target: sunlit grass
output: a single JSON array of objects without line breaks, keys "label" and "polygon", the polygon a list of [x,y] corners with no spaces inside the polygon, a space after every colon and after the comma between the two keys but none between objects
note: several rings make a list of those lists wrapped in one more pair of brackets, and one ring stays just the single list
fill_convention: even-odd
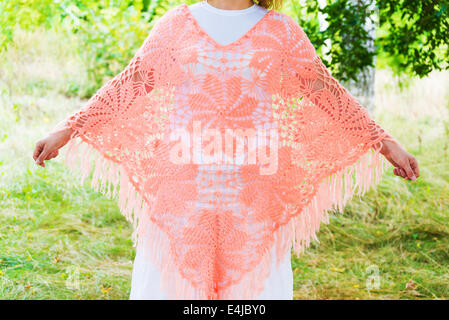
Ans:
[{"label": "sunlit grass", "polygon": [[[34,143],[70,112],[79,108],[83,101],[75,96],[86,84],[87,76],[73,46],[74,42],[57,33],[37,31],[36,33],[17,32],[14,46],[0,58],[0,299],[128,299],[134,251],[131,240],[131,228],[119,211],[115,200],[108,200],[90,188],[88,180],[81,186],[78,177],[69,174],[60,157],[47,163],[46,169],[35,165],[31,157]],[[449,166],[447,145],[449,140],[449,73],[434,73],[428,79],[415,80],[407,91],[401,93],[389,73],[383,70],[377,76],[377,106],[374,118],[406,147],[419,160],[421,176],[416,182],[405,181],[388,172],[379,186],[361,199],[354,198],[342,213],[333,214],[329,225],[323,225],[319,234],[320,244],[314,244],[301,258],[294,258],[295,298],[302,299],[447,299],[449,295]]]}]

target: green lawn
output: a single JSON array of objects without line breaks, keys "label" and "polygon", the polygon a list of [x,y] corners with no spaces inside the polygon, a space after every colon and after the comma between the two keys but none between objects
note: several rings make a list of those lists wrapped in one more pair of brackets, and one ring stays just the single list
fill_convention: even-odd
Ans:
[{"label": "green lawn", "polygon": [[[61,157],[48,162],[45,169],[35,165],[31,157],[35,141],[65,116],[80,106],[82,101],[73,94],[73,88],[87,84],[86,72],[67,39],[53,33],[39,31],[35,34],[25,32],[17,33],[14,46],[0,56],[0,191],[0,299],[125,299],[129,298],[132,264],[135,253],[131,240],[131,227],[120,213],[115,200],[109,200],[90,188],[89,179],[81,186],[78,176],[70,174]],[[419,160],[421,176],[416,182],[406,181],[388,172],[378,187],[369,191],[362,199],[354,198],[342,213],[332,214],[330,225],[323,225],[319,234],[320,244],[313,243],[303,256],[293,259],[296,299],[447,299],[449,295],[449,87],[449,73],[435,73],[427,79],[413,80],[408,91],[400,92],[388,71],[380,70],[377,82],[378,95],[377,108],[373,117],[405,146]]]}]

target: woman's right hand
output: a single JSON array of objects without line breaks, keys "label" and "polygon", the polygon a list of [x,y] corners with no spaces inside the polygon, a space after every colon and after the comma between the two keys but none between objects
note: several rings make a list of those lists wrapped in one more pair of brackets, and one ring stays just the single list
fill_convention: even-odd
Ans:
[{"label": "woman's right hand", "polygon": [[49,160],[54,158],[60,153],[57,151],[69,142],[73,129],[68,127],[61,129],[52,131],[45,137],[36,142],[36,143],[33,155],[33,159],[35,160],[36,164],[45,167],[44,160]]}]

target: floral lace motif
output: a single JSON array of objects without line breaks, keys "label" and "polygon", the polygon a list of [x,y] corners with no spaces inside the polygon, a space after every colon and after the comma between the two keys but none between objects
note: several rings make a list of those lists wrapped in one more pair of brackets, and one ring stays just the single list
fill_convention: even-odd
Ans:
[{"label": "floral lace motif", "polygon": [[[149,257],[160,266],[168,294],[175,299],[252,299],[261,291],[271,263],[270,248],[275,244],[278,264],[293,244],[297,255],[315,238],[321,222],[327,222],[327,212],[336,207],[341,209],[357,190],[360,195],[379,182],[386,164],[379,152],[382,138],[390,136],[369,117],[368,112],[330,75],[301,27],[290,16],[272,10],[240,40],[225,46],[218,46],[198,28],[185,3],[170,10],[159,19],[127,67],[102,87],[80,110],[68,117],[66,123],[75,130],[67,152],[68,162],[72,168],[80,155],[84,178],[90,171],[90,155],[96,156],[93,186],[109,196],[119,195],[120,208],[127,218],[135,224],[135,242],[144,237],[156,248],[157,256]],[[279,143],[276,172],[269,175],[260,174],[260,162],[249,164],[209,164],[199,163],[175,164],[169,160],[169,154],[175,143],[168,138],[175,128],[183,128],[192,132],[195,120],[204,128],[258,129],[271,128],[279,131]]]}]

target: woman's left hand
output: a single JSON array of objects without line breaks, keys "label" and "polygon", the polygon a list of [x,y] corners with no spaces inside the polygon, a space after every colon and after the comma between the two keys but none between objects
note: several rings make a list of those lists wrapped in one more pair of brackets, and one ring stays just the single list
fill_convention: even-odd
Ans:
[{"label": "woman's left hand", "polygon": [[397,140],[390,136],[382,140],[383,145],[380,152],[395,167],[393,171],[394,175],[400,176],[407,180],[416,180],[417,177],[419,177],[419,170],[418,163],[415,157],[413,156],[404,149]]}]

